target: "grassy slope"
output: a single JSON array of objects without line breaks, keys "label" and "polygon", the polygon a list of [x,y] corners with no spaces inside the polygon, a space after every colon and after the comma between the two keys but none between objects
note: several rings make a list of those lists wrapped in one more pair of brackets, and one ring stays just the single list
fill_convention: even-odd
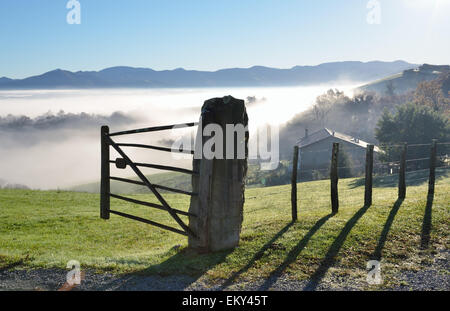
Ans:
[{"label": "grassy slope", "polygon": [[374,91],[380,93],[384,93],[386,90],[386,85],[390,80],[394,86],[397,94],[399,92],[404,93],[404,92],[416,89],[418,84],[423,81],[427,81],[436,79],[439,75],[420,71],[422,72],[416,72],[411,75],[405,76],[403,72],[377,80],[362,86],[357,89],[360,91]]},{"label": "grassy slope", "polygon": [[[187,191],[191,191],[191,176],[186,174],[180,173],[166,172],[168,173],[161,173],[149,175],[146,176],[150,182],[161,185]],[[247,179],[247,184],[250,187],[254,187],[263,186],[263,181],[268,180],[275,175],[282,173],[286,173],[289,163],[283,162],[283,166],[280,165],[278,170],[274,171],[261,171],[258,165],[252,164],[248,166]],[[152,193],[147,187],[111,180],[111,193],[134,194]],[[92,183],[83,184],[72,187],[65,190],[80,192],[99,193],[100,186],[100,182],[90,182]],[[291,181],[288,173],[285,184]],[[139,180],[137,177],[127,177],[128,179]]]},{"label": "grassy slope", "polygon": [[[147,178],[153,183],[170,187],[182,190],[191,191],[191,176],[186,174],[178,173],[171,173],[162,173],[147,175]],[[136,194],[145,193],[149,193],[150,191],[147,187],[111,180],[111,193],[132,193]],[[100,182],[92,182],[90,183],[84,184],[72,187],[67,190],[81,192],[98,193],[100,188]],[[136,177],[128,177],[129,179],[140,180]]]},{"label": "grassy slope", "polygon": [[[274,276],[284,273],[295,279],[303,279],[312,275],[318,278],[333,265],[341,275],[357,275],[364,279],[366,262],[370,259],[377,248],[382,250],[383,272],[388,285],[397,269],[417,269],[418,262],[429,259],[423,257],[438,248],[449,248],[449,225],[450,177],[441,177],[437,183],[432,212],[431,242],[426,252],[420,248],[427,187],[425,183],[409,187],[407,198],[400,206],[396,204],[396,187],[379,187],[374,189],[374,203],[369,209],[362,206],[363,190],[354,179],[340,180],[341,207],[337,215],[330,217],[329,190],[329,181],[321,181],[299,184],[299,222],[290,225],[290,186],[246,189],[245,214],[240,246],[231,252],[223,252],[210,255],[196,255],[186,249],[187,238],[147,225],[113,215],[109,221],[99,219],[98,194],[46,191],[0,190],[0,267],[56,267],[63,268],[70,259],[79,259],[83,268],[90,267],[103,271],[172,274],[206,275],[210,279],[219,278],[233,281],[242,277],[249,279],[256,277]],[[117,200],[112,200],[112,208],[131,213],[176,226],[175,222],[164,212],[136,206]],[[187,197],[167,193],[166,197],[173,207],[186,210],[189,202]],[[143,200],[153,200],[151,195],[142,194],[132,196]]]}]

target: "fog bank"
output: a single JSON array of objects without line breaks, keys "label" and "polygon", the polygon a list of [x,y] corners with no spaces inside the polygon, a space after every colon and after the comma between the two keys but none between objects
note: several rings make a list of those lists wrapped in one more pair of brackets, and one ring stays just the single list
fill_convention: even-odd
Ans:
[{"label": "fog bank", "polygon": [[[197,121],[199,117],[202,104],[207,99],[229,95],[246,100],[250,128],[265,124],[279,125],[291,119],[294,115],[307,109],[314,103],[316,97],[331,87],[336,87],[350,93],[355,85],[327,86],[329,85],[310,87],[251,88],[159,89],[118,89],[96,90],[50,90],[0,91],[0,178],[10,184],[22,184],[35,189],[45,189],[62,188],[99,179],[100,171],[100,145],[99,138],[100,126],[105,124],[110,126],[111,131]],[[167,145],[182,135],[189,135],[189,130],[179,130],[133,135],[117,138],[117,141],[162,145]],[[191,164],[190,157],[175,161],[165,153],[147,150],[138,150],[129,148],[127,152],[133,160],[145,162],[179,166],[188,168]],[[130,170],[114,172],[117,176],[134,176]],[[152,173],[158,171],[147,169],[144,173]],[[111,158],[116,156],[113,152]]]}]

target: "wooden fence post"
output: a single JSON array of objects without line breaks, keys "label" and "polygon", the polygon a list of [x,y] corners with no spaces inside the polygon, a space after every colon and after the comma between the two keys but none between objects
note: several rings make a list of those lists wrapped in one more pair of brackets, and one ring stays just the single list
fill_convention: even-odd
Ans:
[{"label": "wooden fence post", "polygon": [[430,166],[429,179],[428,196],[432,196],[434,195],[435,187],[435,170],[436,166],[437,148],[437,140],[433,139],[431,147],[430,158]]},{"label": "wooden fence post", "polygon": [[398,198],[401,199],[405,199],[406,195],[406,161],[407,147],[407,143],[404,143],[404,146],[402,150],[400,161],[399,179],[398,188]]},{"label": "wooden fence post", "polygon": [[331,164],[330,174],[331,188],[331,195],[332,213],[335,214],[337,213],[339,208],[338,189],[338,161],[339,143],[333,143],[332,155]]},{"label": "wooden fence post", "polygon": [[292,172],[291,183],[292,184],[291,191],[291,198],[292,216],[292,220],[294,223],[297,219],[297,174],[298,162],[299,148],[300,147],[296,146],[294,148]]},{"label": "wooden fence post", "polygon": [[374,145],[367,145],[366,152],[365,176],[365,197],[364,201],[365,206],[369,206],[372,205],[372,197],[373,175],[373,157]]},{"label": "wooden fence post", "polygon": [[110,156],[110,149],[107,137],[109,134],[109,126],[102,126],[101,129],[101,171],[100,194],[100,217],[103,219],[110,219],[110,162],[109,164]]}]

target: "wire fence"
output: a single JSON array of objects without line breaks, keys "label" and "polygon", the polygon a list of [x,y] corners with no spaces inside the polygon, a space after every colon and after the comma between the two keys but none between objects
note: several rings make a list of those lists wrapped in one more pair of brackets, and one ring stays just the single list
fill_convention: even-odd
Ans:
[{"label": "wire fence", "polygon": [[[330,170],[329,163],[328,167],[318,166],[315,168],[302,169],[302,163],[300,163],[300,167],[297,174],[297,182],[316,180],[325,179],[329,179]],[[374,176],[390,176],[398,174],[400,168],[401,160],[396,161],[378,161],[373,164]],[[430,160],[432,158],[428,157],[414,158],[405,160],[406,164],[406,173],[426,171],[429,170]],[[364,176],[365,172],[365,163],[363,164],[345,166],[337,166],[339,178],[358,177]],[[450,166],[450,154],[441,154],[436,156],[437,168]],[[311,151],[307,151],[310,153],[321,153],[325,151],[330,151],[330,149],[323,149],[325,150]],[[415,146],[430,146],[430,144],[412,145]],[[450,142],[445,144],[450,145]],[[319,176],[315,178],[314,176]]]},{"label": "wire fence", "polygon": [[[346,205],[358,202],[372,203],[372,188],[398,187],[399,198],[403,198],[406,194],[406,187],[421,185],[428,181],[429,187],[428,193],[434,195],[434,186],[436,181],[450,173],[450,142],[438,142],[434,140],[430,143],[405,144],[382,144],[374,155],[374,145],[367,145],[365,158],[360,154],[353,155],[351,161],[344,162],[339,159],[340,152],[349,153],[350,148],[340,148],[338,143],[336,157],[334,155],[336,146],[314,150],[300,150],[297,146],[294,150],[294,158],[292,172],[292,186],[291,195],[293,218],[297,211],[297,201],[305,200],[310,202],[312,198],[322,203],[324,199],[317,200],[317,195],[323,196],[325,190],[307,186],[309,181],[318,180],[330,180],[331,200],[327,200],[326,205],[338,205],[340,198]],[[338,179],[355,178],[352,182],[350,188],[337,191]],[[297,183],[302,188],[301,196],[297,199]],[[336,190],[335,198],[333,199],[333,186]],[[296,160],[296,152],[301,156]],[[325,159],[321,164],[319,159]]]}]

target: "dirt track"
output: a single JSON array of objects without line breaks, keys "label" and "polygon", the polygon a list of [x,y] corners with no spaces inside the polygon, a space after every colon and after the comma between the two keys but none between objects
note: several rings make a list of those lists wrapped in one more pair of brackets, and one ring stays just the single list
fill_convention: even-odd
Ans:
[{"label": "dirt track", "polygon": [[[109,291],[120,290],[143,290],[147,291],[169,290],[222,290],[223,281],[211,285],[202,278],[198,279],[182,275],[165,277],[159,276],[147,276],[133,275],[121,276],[110,274],[97,274],[87,270],[85,274],[85,280],[73,290],[105,290]],[[392,288],[385,288],[389,290],[450,290],[450,251],[444,249],[432,264],[423,265],[421,270],[414,272],[409,271],[401,273],[397,278],[402,285]],[[54,291],[62,287],[66,279],[67,271],[52,269],[39,269],[35,270],[20,270],[0,271],[0,290],[47,290]],[[225,289],[229,290],[291,290],[295,291],[308,290],[309,281],[297,281],[291,280],[285,276],[281,276],[275,279],[267,279],[253,280],[248,282],[242,281],[233,284]],[[357,290],[368,289],[364,279],[358,278],[341,277],[337,274],[331,273],[319,283],[316,290]]]}]

